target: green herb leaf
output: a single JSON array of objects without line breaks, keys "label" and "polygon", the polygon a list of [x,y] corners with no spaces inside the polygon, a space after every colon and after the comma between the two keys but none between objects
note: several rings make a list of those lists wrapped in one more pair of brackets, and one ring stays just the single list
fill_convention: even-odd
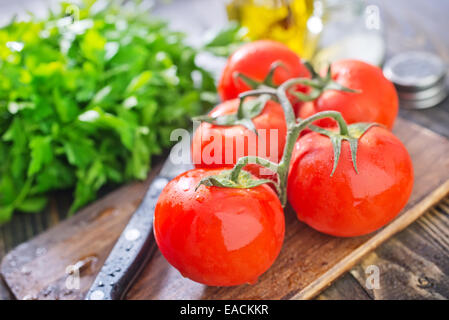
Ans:
[{"label": "green herb leaf", "polygon": [[204,49],[211,52],[215,55],[220,56],[227,57],[246,41],[246,35],[248,31],[245,27],[241,27],[238,23],[234,21],[214,35],[211,39],[204,44]]},{"label": "green herb leaf", "polygon": [[37,212],[42,210],[46,206],[47,202],[48,199],[44,196],[37,196],[35,197],[29,197],[24,200],[18,205],[16,207],[17,210],[24,212]]},{"label": "green herb leaf", "polygon": [[[0,29],[0,222],[9,220],[15,210],[37,212],[43,208],[49,192],[62,189],[74,189],[74,201],[71,208],[72,213],[95,199],[99,189],[106,184],[120,184],[135,179],[145,179],[151,167],[151,159],[173,144],[169,138],[172,129],[189,127],[191,117],[204,113],[216,100],[216,91],[212,75],[194,62],[199,51],[187,45],[183,34],[170,30],[165,22],[152,17],[139,6],[140,0],[127,1],[125,10],[121,1],[80,0],[78,4],[80,17],[67,16],[66,10],[70,4],[65,2],[60,3],[59,10],[49,11],[48,19],[42,20],[32,17],[26,22],[13,21]],[[234,26],[210,42],[207,51],[222,51],[240,40],[241,34],[238,27]],[[193,81],[192,73],[201,75],[200,81]]]},{"label": "green herb leaf", "polygon": [[31,160],[28,169],[28,176],[31,176],[35,174],[40,171],[43,166],[51,162],[53,157],[53,153],[51,145],[51,137],[46,137],[38,136],[31,139],[30,143],[31,155]]}]

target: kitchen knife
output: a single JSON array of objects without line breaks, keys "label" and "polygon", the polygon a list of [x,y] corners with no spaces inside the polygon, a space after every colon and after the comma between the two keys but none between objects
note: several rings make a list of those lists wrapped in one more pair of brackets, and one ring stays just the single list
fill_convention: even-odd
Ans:
[{"label": "kitchen knife", "polygon": [[[152,182],[140,205],[131,218],[109,255],[86,296],[86,300],[118,300],[123,299],[129,289],[155,251],[156,247],[153,231],[153,226],[154,210],[160,193],[168,182],[181,173],[193,168],[189,161],[184,161],[180,164],[173,162],[171,155],[175,152],[175,148],[179,149],[183,140],[173,147],[170,155],[165,162],[159,174]],[[186,153],[191,151],[189,147],[185,147],[181,150]],[[190,154],[184,154],[183,159],[190,159]]]}]

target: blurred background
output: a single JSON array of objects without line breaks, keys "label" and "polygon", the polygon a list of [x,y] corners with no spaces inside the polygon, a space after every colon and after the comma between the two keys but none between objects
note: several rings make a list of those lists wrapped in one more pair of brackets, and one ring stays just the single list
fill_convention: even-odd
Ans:
[{"label": "blurred background", "polygon": [[[443,23],[449,9],[446,1],[442,0],[421,1],[417,0],[398,0],[393,3],[383,0],[218,0],[211,1],[202,0],[146,0],[147,5],[153,7],[153,14],[168,20],[173,28],[187,33],[192,42],[196,42],[225,26],[229,20],[233,20],[248,28],[248,37],[252,39],[269,38],[284,42],[305,58],[317,61],[330,61],[344,57],[360,57],[370,62],[381,64],[387,55],[410,49],[423,49],[435,51],[446,61],[449,59],[444,37],[440,31],[445,27]],[[26,19],[28,12],[42,18],[46,15],[48,6],[54,6],[60,0],[18,0],[14,1],[0,0],[0,24],[6,24],[15,13],[19,18]],[[421,19],[424,15],[433,19]]]}]

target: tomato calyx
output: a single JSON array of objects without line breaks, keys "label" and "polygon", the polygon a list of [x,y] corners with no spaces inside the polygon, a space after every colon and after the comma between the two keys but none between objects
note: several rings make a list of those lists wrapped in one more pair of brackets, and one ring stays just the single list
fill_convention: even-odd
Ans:
[{"label": "tomato calyx", "polygon": [[273,80],[274,74],[277,68],[282,68],[286,70],[287,70],[286,66],[279,60],[277,60],[270,65],[270,69],[265,78],[261,81],[256,80],[242,73],[236,71],[233,75],[234,80],[240,79],[241,80],[248,86],[252,89],[257,89],[267,87],[274,88],[278,87],[274,84]]},{"label": "tomato calyx", "polygon": [[244,170],[240,171],[238,175],[235,177],[232,176],[232,170],[222,170],[219,174],[213,175],[208,176],[202,179],[198,184],[195,189],[196,190],[202,185],[209,186],[244,189],[256,187],[266,183],[270,183],[275,184],[275,182],[271,180],[267,179],[259,179],[255,178],[248,172]]},{"label": "tomato calyx", "polygon": [[[348,126],[340,112],[334,111],[325,111],[317,113],[305,119],[296,119],[292,106],[287,94],[289,88],[303,81],[303,78],[291,79],[285,82],[275,90],[270,88],[265,90],[262,89],[250,91],[240,95],[245,96],[259,94],[275,95],[283,109],[287,124],[287,136],[283,156],[278,164],[274,164],[264,159],[260,159],[257,157],[244,157],[240,159],[231,171],[231,176],[235,178],[239,175],[243,168],[250,160],[255,161],[259,164],[270,169],[277,174],[277,180],[276,187],[282,206],[285,206],[287,201],[287,179],[294,146],[302,130],[309,128],[322,134],[326,135],[331,139],[334,150],[334,163],[331,177],[336,170],[341,152],[341,145],[343,140],[348,140],[351,148],[351,154],[355,171],[357,172],[356,158],[357,154],[358,139],[374,124],[370,123],[359,123]],[[335,120],[339,127],[339,132],[330,131],[313,125],[313,122],[324,118],[330,118]]]},{"label": "tomato calyx", "polygon": [[[302,130],[309,128],[330,138],[333,146],[334,156],[334,162],[331,176],[333,175],[337,167],[341,152],[342,141],[347,140],[350,145],[352,161],[357,174],[357,155],[358,139],[375,123],[357,123],[348,126],[340,112],[334,111],[325,111],[317,113],[305,119],[296,118],[287,92],[293,86],[304,83],[305,78],[294,78],[286,81],[276,89],[272,88],[267,88],[248,91],[239,95],[240,101],[238,111],[234,114],[217,117],[203,116],[194,119],[220,125],[243,125],[255,131],[252,119],[260,113],[268,100],[272,97],[278,100],[283,110],[287,126],[287,136],[283,154],[279,163],[274,163],[266,159],[256,156],[248,156],[240,158],[231,170],[226,170],[219,174],[210,176],[202,179],[197,188],[201,185],[232,188],[252,188],[265,183],[272,183],[276,189],[281,203],[284,208],[287,201],[287,179],[294,146]],[[257,164],[269,169],[278,176],[276,181],[268,179],[257,179],[243,169],[247,164]],[[313,125],[314,122],[325,118],[330,118],[336,121],[339,128],[338,132],[329,130]],[[256,99],[245,101],[245,97],[258,96]]]},{"label": "tomato calyx", "polygon": [[214,117],[207,115],[198,116],[191,119],[198,121],[202,121],[213,124],[213,125],[224,126],[242,125],[257,135],[258,134],[252,119],[258,116],[263,110],[266,104],[270,98],[270,95],[262,94],[255,99],[249,100],[245,100],[246,95],[240,97],[240,101],[238,109],[236,113],[223,115]]},{"label": "tomato calyx", "polygon": [[359,138],[370,128],[380,124],[374,123],[357,123],[347,126],[346,123],[343,126],[339,121],[339,132],[328,130],[315,126],[310,126],[309,128],[314,131],[323,135],[327,136],[331,141],[333,149],[334,155],[334,162],[332,171],[330,176],[333,176],[338,165],[339,159],[341,152],[342,141],[347,140],[349,144],[351,152],[351,157],[353,164],[354,169],[356,173],[358,173],[357,164],[357,151]]},{"label": "tomato calyx", "polygon": [[[292,88],[288,91],[291,95],[304,102],[312,101],[318,98],[325,90],[335,90],[354,93],[360,93],[360,91],[346,87],[340,84],[332,79],[331,65],[329,65],[325,76],[323,77],[314,69],[310,62],[306,60],[302,60],[303,65],[307,68],[312,78],[301,78],[302,80],[296,83],[309,87],[310,89],[308,93],[302,93]],[[278,87],[273,81],[274,72],[280,67],[286,69],[285,65],[280,61],[274,61],[271,65],[267,75],[263,81],[258,81],[239,72],[235,72],[233,75],[234,79],[240,79],[253,90],[257,89],[276,88]]]},{"label": "tomato calyx", "polygon": [[342,85],[338,83],[332,79],[331,65],[329,65],[325,76],[323,77],[318,74],[313,67],[308,61],[303,61],[303,63],[310,73],[311,75],[311,79],[304,78],[300,81],[297,82],[297,84],[301,84],[306,86],[310,88],[310,91],[308,93],[304,93],[293,90],[290,90],[289,93],[298,99],[304,102],[312,101],[318,98],[324,91],[329,90],[335,90],[354,93],[360,93],[360,91],[349,88]]}]

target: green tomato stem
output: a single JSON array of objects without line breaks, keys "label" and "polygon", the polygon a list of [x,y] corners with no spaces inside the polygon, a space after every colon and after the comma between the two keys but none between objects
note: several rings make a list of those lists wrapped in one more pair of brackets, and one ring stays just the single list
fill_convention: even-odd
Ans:
[{"label": "green tomato stem", "polygon": [[277,96],[276,90],[275,90],[271,88],[265,88],[263,89],[257,89],[244,92],[239,94],[239,99],[240,99],[238,108],[237,113],[237,117],[240,119],[244,117],[243,112],[243,106],[245,98],[252,96],[260,96],[263,94],[268,94],[276,98]]},{"label": "green tomato stem", "polygon": [[235,182],[238,182],[238,178],[240,173],[243,168],[244,167],[249,164],[258,164],[266,168],[267,168],[273,172],[276,173],[278,172],[278,164],[277,164],[266,159],[261,157],[255,156],[246,156],[239,159],[231,171],[230,175],[230,179]]},{"label": "green tomato stem", "polygon": [[275,85],[273,81],[274,74],[276,70],[277,69],[281,67],[287,70],[285,66],[282,61],[278,60],[271,64],[269,71],[267,75],[262,83],[263,84],[269,87],[275,87]]},{"label": "green tomato stem", "polygon": [[288,129],[287,133],[286,144],[284,148],[283,156],[278,166],[277,172],[279,177],[279,187],[280,191],[279,196],[282,205],[285,206],[287,201],[287,187],[288,173],[292,156],[294,146],[298,138],[300,133],[314,122],[321,119],[326,118],[331,118],[337,121],[340,127],[340,135],[348,135],[348,128],[346,123],[340,113],[335,111],[323,111],[312,116],[297,123],[295,122],[292,128]]},{"label": "green tomato stem", "polygon": [[278,98],[284,112],[285,117],[287,125],[287,129],[288,131],[293,128],[296,124],[296,120],[292,105],[287,96],[287,89],[291,87],[293,85],[297,83],[301,78],[297,78],[299,79],[291,79],[285,82],[280,86],[276,90]]},{"label": "green tomato stem", "polygon": [[264,94],[268,94],[277,98],[282,107],[286,121],[287,129],[286,143],[284,148],[282,157],[278,165],[266,159],[256,156],[248,156],[240,158],[230,172],[230,180],[237,182],[241,171],[248,163],[256,163],[271,170],[278,175],[278,180],[276,186],[279,198],[283,207],[285,207],[287,200],[287,186],[288,174],[294,146],[302,130],[308,127],[317,132],[328,135],[332,134],[332,132],[314,125],[313,122],[325,118],[332,118],[338,123],[339,129],[339,135],[343,138],[350,139],[348,126],[340,113],[336,111],[325,111],[317,113],[306,119],[296,119],[291,103],[287,95],[287,90],[292,86],[296,84],[303,84],[310,80],[302,78],[289,79],[276,89],[270,88],[262,88],[245,92],[239,95],[241,101],[238,112],[241,112],[241,108],[243,101],[246,97]]},{"label": "green tomato stem", "polygon": [[275,89],[266,87],[268,88],[263,88],[247,91],[239,94],[239,98],[242,102],[245,98],[252,96],[258,96],[264,94],[268,94],[276,98],[277,98],[277,92]]},{"label": "green tomato stem", "polygon": [[278,182],[277,186],[279,198],[284,207],[287,201],[287,186],[288,174],[294,146],[298,138],[301,131],[310,126],[319,131],[324,131],[326,130],[311,124],[320,119],[327,118],[331,118],[338,122],[340,131],[340,135],[347,136],[349,133],[347,125],[340,113],[335,111],[326,111],[318,113],[306,119],[302,120],[301,118],[298,124],[291,104],[287,96],[287,90],[292,86],[296,84],[303,83],[303,78],[289,80],[282,84],[277,90],[271,89],[259,89],[246,92],[239,95],[241,100],[249,96],[264,94],[269,94],[278,98],[284,112],[287,126],[287,133],[286,142],[281,160],[278,165],[261,157],[249,156],[240,158],[232,170],[230,176],[230,180],[237,181],[241,170],[249,163],[257,163],[275,172],[278,176]]}]

